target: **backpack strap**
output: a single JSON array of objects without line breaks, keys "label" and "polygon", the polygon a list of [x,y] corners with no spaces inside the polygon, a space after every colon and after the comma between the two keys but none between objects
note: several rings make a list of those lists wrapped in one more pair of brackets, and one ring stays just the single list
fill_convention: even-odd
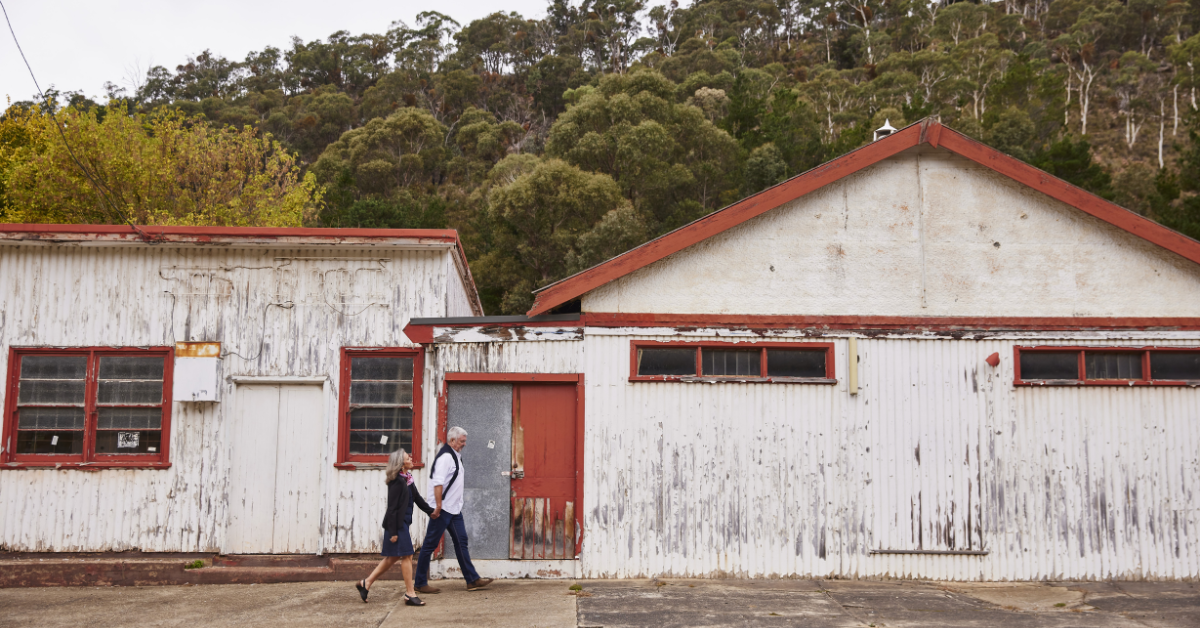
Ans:
[{"label": "backpack strap", "polygon": [[448,444],[444,444],[442,448],[436,456],[433,465],[431,469],[435,467],[439,458],[444,454],[449,454],[453,460],[455,465],[454,471],[450,479],[443,488],[443,497],[447,494],[459,475],[459,465],[457,456],[452,448]]}]

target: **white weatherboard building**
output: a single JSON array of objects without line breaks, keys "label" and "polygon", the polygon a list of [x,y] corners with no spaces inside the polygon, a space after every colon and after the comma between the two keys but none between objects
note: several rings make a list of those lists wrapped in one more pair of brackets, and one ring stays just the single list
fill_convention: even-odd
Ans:
[{"label": "white weatherboard building", "polygon": [[414,395],[413,371],[420,373],[421,350],[407,341],[401,330],[409,317],[481,314],[475,289],[454,232],[299,229],[144,228],[144,239],[123,226],[10,225],[0,230],[0,358],[5,375],[3,435],[0,439],[0,547],[14,551],[111,551],[261,553],[342,553],[378,551],[386,489],[380,467],[390,444],[417,442],[416,455],[433,447],[433,434],[420,429],[421,398]]},{"label": "white weatherboard building", "polygon": [[[79,551],[376,552],[383,505],[381,454],[407,437],[427,463],[447,425],[462,425],[470,434],[464,458],[472,555],[491,575],[578,576],[898,577],[967,580],[1104,579],[1195,579],[1200,566],[1200,244],[931,122],[907,128],[538,292],[528,317],[481,317],[452,233],[322,232],[302,244],[228,232],[146,244],[117,228],[96,236],[9,231],[0,247],[1,341],[9,348],[0,485],[0,545],[13,550]],[[64,429],[81,423],[78,447],[66,452]],[[169,389],[177,402],[155,406],[148,390]],[[372,271],[372,288],[334,282]]]}]

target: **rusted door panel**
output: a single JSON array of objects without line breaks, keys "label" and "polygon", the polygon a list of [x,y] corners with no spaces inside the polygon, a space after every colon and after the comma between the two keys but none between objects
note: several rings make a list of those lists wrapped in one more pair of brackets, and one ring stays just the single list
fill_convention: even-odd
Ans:
[{"label": "rusted door panel", "polygon": [[577,393],[574,385],[521,384],[513,386],[511,518],[510,557],[516,559],[574,559],[576,522],[575,513],[577,467],[576,462],[576,425]]}]

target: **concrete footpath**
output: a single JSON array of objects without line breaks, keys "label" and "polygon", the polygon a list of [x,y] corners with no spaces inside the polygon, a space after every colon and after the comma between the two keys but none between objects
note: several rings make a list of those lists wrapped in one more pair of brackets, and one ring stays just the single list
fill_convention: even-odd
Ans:
[{"label": "concrete footpath", "polygon": [[213,627],[267,625],[288,627],[333,626],[378,628],[408,626],[555,627],[712,626],[899,627],[935,626],[1098,627],[1117,626],[1200,627],[1200,585],[1193,583],[963,583],[803,580],[659,580],[577,581],[583,590],[571,591],[572,581],[554,580],[500,580],[484,591],[466,592],[462,581],[440,581],[444,593],[425,596],[428,606],[416,609],[402,605],[401,583],[382,580],[373,587],[369,604],[360,603],[352,582],[136,587],[53,587],[0,589],[0,627],[18,626],[103,628],[112,626]]}]

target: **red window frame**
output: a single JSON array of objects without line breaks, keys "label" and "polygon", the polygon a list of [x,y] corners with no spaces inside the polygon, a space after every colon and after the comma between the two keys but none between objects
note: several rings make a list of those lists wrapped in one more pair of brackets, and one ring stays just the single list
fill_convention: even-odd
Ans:
[{"label": "red window frame", "polygon": [[[174,356],[174,347],[93,347],[64,348],[10,348],[5,406],[3,441],[0,441],[0,468],[54,467],[107,468],[169,468]],[[17,396],[20,377],[20,358],[34,355],[87,356],[88,362],[85,389],[85,421],[83,450],[81,454],[19,454],[14,451],[17,428]],[[157,454],[96,454],[98,369],[99,357],[112,355],[129,356],[161,356],[164,360],[162,415],[160,450]]]},{"label": "red window frame", "polygon": [[[762,383],[836,384],[834,343],[800,342],[761,342],[757,343],[709,341],[657,341],[635,340],[630,343],[630,369],[629,381],[686,382],[710,382],[729,381]],[[768,377],[766,353],[767,349],[794,349],[821,350],[825,352],[826,377],[822,378]],[[638,375],[638,351],[642,348],[669,348],[694,347],[696,351],[696,375]],[[760,376],[720,376],[703,374],[701,352],[705,348],[728,350],[758,350],[760,355]]]},{"label": "red window frame", "polygon": [[[1150,379],[1151,373],[1150,356],[1151,352],[1183,352],[1200,353],[1200,347],[1169,347],[1147,346],[1138,347],[1116,346],[1068,346],[1041,345],[1037,346],[1014,346],[1014,386],[1021,386],[1195,386],[1198,382],[1194,380],[1160,380]],[[1081,378],[1070,380],[1023,380],[1021,374],[1020,360],[1022,352],[1078,352],[1078,370]],[[1119,353],[1140,353],[1143,379],[1087,379],[1085,356],[1086,352]]]},{"label": "red window frame", "polygon": [[344,347],[341,351],[339,394],[338,449],[337,461],[334,466],[339,469],[380,468],[386,465],[388,455],[353,455],[349,454],[350,419],[349,396],[351,380],[350,375],[350,360],[354,357],[413,357],[413,386],[412,451],[407,452],[412,456],[415,468],[423,467],[421,452],[422,448],[424,348],[414,348]]}]

